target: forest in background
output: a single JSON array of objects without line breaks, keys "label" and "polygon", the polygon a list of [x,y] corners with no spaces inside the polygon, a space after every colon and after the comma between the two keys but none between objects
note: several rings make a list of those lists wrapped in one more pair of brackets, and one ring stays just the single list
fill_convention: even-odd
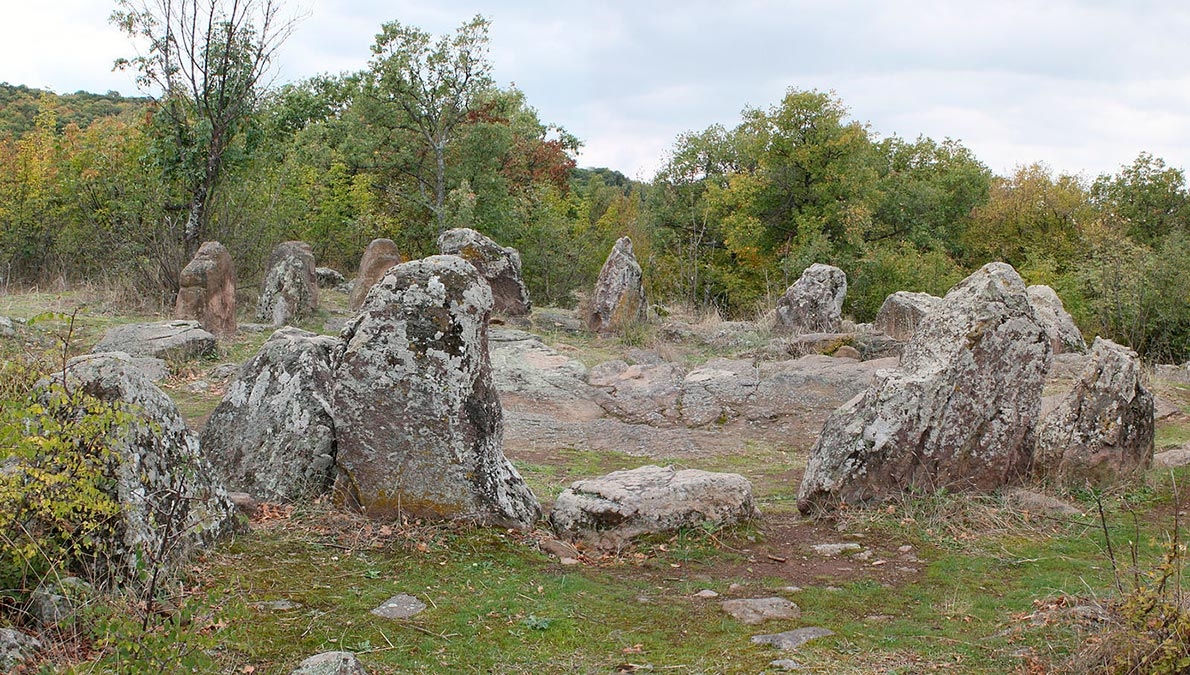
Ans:
[{"label": "forest in background", "polygon": [[[611,169],[575,167],[580,141],[559,125],[541,119],[521,90],[495,86],[487,58],[487,20],[477,16],[451,35],[435,36],[394,21],[380,27],[367,68],[269,88],[260,77],[282,30],[230,17],[190,45],[199,66],[188,74],[170,66],[187,47],[159,40],[126,65],[156,97],[51,93],[4,83],[0,95],[0,288],[90,283],[130,289],[128,296],[161,308],[172,306],[178,274],[202,240],[219,240],[233,253],[241,286],[253,287],[274,244],[296,238],[311,243],[319,263],[352,274],[367,243],[377,237],[393,238],[408,259],[436,253],[436,235],[449,227],[472,227],[521,252],[531,295],[538,305],[573,305],[592,284],[616,237],[631,236],[653,302],[755,319],[814,261],[844,269],[850,286],[845,311],[858,321],[871,321],[885,296],[900,289],[940,294],[988,260],[1009,261],[1029,283],[1053,286],[1085,333],[1128,344],[1152,361],[1190,360],[1190,209],[1184,171],[1143,151],[1114,173],[1091,177],[1057,174],[1042,164],[1023,164],[1009,175],[997,176],[958,140],[880,138],[831,92],[791,88],[779,102],[744,109],[734,127],[717,125],[680,135],[652,181],[636,182]],[[136,4],[122,0],[118,23],[133,39],[151,37],[156,27]]]}]

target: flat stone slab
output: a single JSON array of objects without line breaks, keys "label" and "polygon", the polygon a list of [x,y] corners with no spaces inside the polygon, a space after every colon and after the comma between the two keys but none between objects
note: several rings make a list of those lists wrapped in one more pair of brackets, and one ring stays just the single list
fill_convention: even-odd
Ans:
[{"label": "flat stone slab", "polygon": [[216,339],[214,335],[202,329],[197,321],[163,321],[159,322],[115,326],[107,330],[102,338],[92,351],[96,353],[103,352],[124,352],[134,357],[148,357],[183,360],[213,354],[216,349]]},{"label": "flat stone slab", "polygon": [[1190,464],[1190,444],[1182,447],[1158,453],[1153,456],[1153,466],[1160,468],[1174,468],[1184,466]]},{"label": "flat stone slab", "polygon": [[351,652],[326,652],[309,657],[302,661],[296,669],[291,671],[290,675],[367,675],[367,671],[363,667],[355,654]]},{"label": "flat stone slab", "polygon": [[751,639],[753,643],[770,645],[777,649],[784,651],[794,651],[811,640],[836,635],[833,631],[819,627],[806,627],[775,634],[754,635]]},{"label": "flat stone slab", "polygon": [[812,546],[812,548],[816,554],[829,557],[837,556],[845,553],[858,552],[863,548],[860,544],[852,542],[836,543],[820,544]]},{"label": "flat stone slab", "polygon": [[395,619],[405,619],[413,617],[426,609],[427,605],[417,598],[407,594],[399,594],[387,600],[380,606],[372,610],[371,613],[382,618]]},{"label": "flat stone slab", "polygon": [[743,623],[750,625],[758,624],[771,619],[791,619],[800,617],[801,611],[796,604],[784,598],[778,597],[738,599],[722,601],[721,606],[724,611]]}]

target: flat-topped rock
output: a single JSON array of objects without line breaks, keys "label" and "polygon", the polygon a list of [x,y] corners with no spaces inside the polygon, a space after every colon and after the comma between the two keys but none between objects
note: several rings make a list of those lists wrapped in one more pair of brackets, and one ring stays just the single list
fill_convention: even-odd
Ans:
[{"label": "flat-topped rock", "polygon": [[182,361],[214,354],[218,345],[215,336],[202,328],[198,321],[175,320],[148,323],[128,324],[110,327],[91,352],[123,352],[134,357],[152,357],[161,359]]}]

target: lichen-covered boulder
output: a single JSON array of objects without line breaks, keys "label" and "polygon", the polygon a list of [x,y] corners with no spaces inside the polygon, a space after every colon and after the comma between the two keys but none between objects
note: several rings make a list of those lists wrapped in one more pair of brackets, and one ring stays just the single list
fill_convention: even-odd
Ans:
[{"label": "lichen-covered boulder", "polygon": [[587,313],[587,327],[594,332],[612,332],[619,331],[630,325],[644,321],[647,315],[647,301],[643,281],[643,272],[634,255],[632,243],[629,237],[621,237],[615,244],[601,270],[591,297]]},{"label": "lichen-covered boulder", "polygon": [[405,261],[397,246],[391,239],[383,238],[378,238],[369,243],[361,259],[357,276],[354,281],[349,299],[350,308],[354,311],[358,311],[370,290],[375,284],[390,268]]},{"label": "lichen-covered boulder", "polygon": [[550,514],[551,526],[562,536],[585,539],[594,544],[615,546],[641,534],[672,531],[689,526],[733,524],[759,515],[753,498],[751,484],[740,474],[685,470],[649,465],[630,470],[613,472],[605,476],[577,481],[559,495]]},{"label": "lichen-covered boulder", "polygon": [[175,305],[174,315],[175,319],[196,319],[205,330],[220,338],[230,337],[236,333],[236,277],[232,259],[226,248],[217,241],[209,241],[202,244],[194,257],[181,272],[179,278],[179,290]]},{"label": "lichen-covered boulder", "polygon": [[1087,351],[1085,340],[1070,314],[1065,310],[1062,301],[1053,289],[1044,285],[1034,285],[1027,288],[1028,298],[1033,305],[1039,321],[1046,331],[1054,354],[1073,353],[1083,353]]},{"label": "lichen-covered boulder", "polygon": [[368,675],[355,653],[338,651],[337,652],[325,652],[309,657],[301,662],[295,670],[291,671],[290,675]]},{"label": "lichen-covered boulder", "polygon": [[955,286],[926,318],[906,346],[899,368],[879,372],[866,392],[843,405],[828,418],[813,449],[799,490],[798,507],[803,513],[845,502],[858,503],[878,500],[907,489],[990,490],[1020,481],[1029,473],[1034,445],[1033,431],[1040,413],[1042,390],[1051,359],[1049,339],[1036,318],[1019,275],[1006,263],[990,263]]},{"label": "lichen-covered boulder", "polygon": [[480,274],[491,285],[495,311],[511,316],[523,316],[530,313],[531,307],[528,290],[523,278],[520,253],[514,248],[501,246],[489,238],[471,228],[456,228],[442,232],[437,241],[440,252],[445,255],[458,255],[476,267]]},{"label": "lichen-covered boulder", "polygon": [[122,507],[122,521],[117,525],[118,539],[107,546],[112,556],[109,572],[116,579],[138,580],[157,564],[168,571],[180,564],[192,549],[213,543],[217,538],[235,529],[234,507],[204,454],[194,433],[190,431],[172,399],[123,360],[100,354],[81,360],[67,369],[67,384],[101,400],[125,404],[131,417],[128,423],[111,428],[107,445],[113,454],[111,492]]},{"label": "lichen-covered boulder", "polygon": [[333,268],[327,267],[315,267],[315,274],[316,281],[320,289],[329,288],[335,289],[343,286],[347,281],[343,274]]},{"label": "lichen-covered boulder", "polygon": [[318,309],[319,304],[314,255],[310,245],[301,241],[287,241],[277,245],[271,253],[257,308],[256,319],[274,326],[281,326],[310,315]]},{"label": "lichen-covered boulder", "polygon": [[33,660],[37,653],[43,649],[42,643],[34,637],[12,628],[0,628],[0,668],[6,672],[21,672],[17,668]]},{"label": "lichen-covered boulder", "polygon": [[218,344],[214,335],[201,328],[197,321],[175,320],[149,323],[120,325],[109,328],[91,351],[95,353],[110,352],[122,352],[133,357],[148,357],[161,359],[185,360],[214,354]]},{"label": "lichen-covered boulder", "polygon": [[209,418],[201,436],[202,448],[220,473],[229,489],[246,492],[261,500],[296,501],[317,496],[326,491],[332,482],[335,445],[333,416],[331,411],[332,353],[339,343],[338,339],[287,327],[276,331],[253,358],[244,365]]},{"label": "lichen-covered boulder", "polygon": [[777,326],[798,333],[823,332],[838,332],[842,324],[841,312],[847,289],[846,274],[840,269],[833,266],[816,263],[805,270],[799,279],[789,287],[778,303],[776,309]]},{"label": "lichen-covered boulder", "polygon": [[898,291],[885,298],[874,321],[874,327],[889,337],[903,341],[909,340],[926,315],[940,304],[941,298],[925,293]]},{"label": "lichen-covered boulder", "polygon": [[342,331],[343,344],[337,352],[333,394],[339,474],[335,489],[342,500],[377,518],[415,517],[469,520],[527,529],[540,516],[540,506],[528,486],[502,452],[503,414],[493,382],[487,346],[487,326],[492,304],[491,290],[471,264],[456,256],[435,256],[395,266],[373,287],[359,313]]},{"label": "lichen-covered boulder", "polygon": [[1154,452],[1154,397],[1141,382],[1141,365],[1136,353],[1109,340],[1096,338],[1091,349],[1090,358],[1077,382],[1057,406],[1044,417],[1038,426],[1034,470],[1037,477],[1058,482],[1109,486],[1134,476],[1148,468],[1152,461]]}]

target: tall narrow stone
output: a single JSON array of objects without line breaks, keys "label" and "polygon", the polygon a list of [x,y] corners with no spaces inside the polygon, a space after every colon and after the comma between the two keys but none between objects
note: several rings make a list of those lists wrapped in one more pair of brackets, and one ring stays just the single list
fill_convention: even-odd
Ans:
[{"label": "tall narrow stone", "polygon": [[628,326],[645,320],[647,312],[647,303],[643,280],[643,272],[634,255],[631,239],[622,236],[615,244],[600,273],[591,298],[587,318],[588,329],[598,332],[616,332]]},{"label": "tall narrow stone", "polygon": [[391,239],[379,238],[369,243],[361,259],[359,268],[349,300],[350,306],[353,311],[358,311],[369,291],[382,276],[392,267],[403,262],[403,258],[396,244]]},{"label": "tall narrow stone", "polygon": [[174,319],[196,319],[204,329],[219,338],[225,338],[234,335],[237,329],[235,296],[236,288],[236,278],[232,258],[224,246],[216,241],[202,243],[195,256],[182,271],[179,277],[179,290],[175,306]]},{"label": "tall narrow stone", "polygon": [[287,241],[277,245],[270,256],[268,267],[258,304],[256,316],[257,320],[279,326],[288,324],[292,321],[309,315],[318,309],[318,287],[315,274],[315,263],[312,249],[309,244],[299,241]]},{"label": "tall narrow stone", "polygon": [[777,326],[799,333],[838,332],[842,323],[842,308],[847,290],[846,274],[840,269],[833,266],[816,263],[805,270],[799,279],[789,287],[776,306]]}]

